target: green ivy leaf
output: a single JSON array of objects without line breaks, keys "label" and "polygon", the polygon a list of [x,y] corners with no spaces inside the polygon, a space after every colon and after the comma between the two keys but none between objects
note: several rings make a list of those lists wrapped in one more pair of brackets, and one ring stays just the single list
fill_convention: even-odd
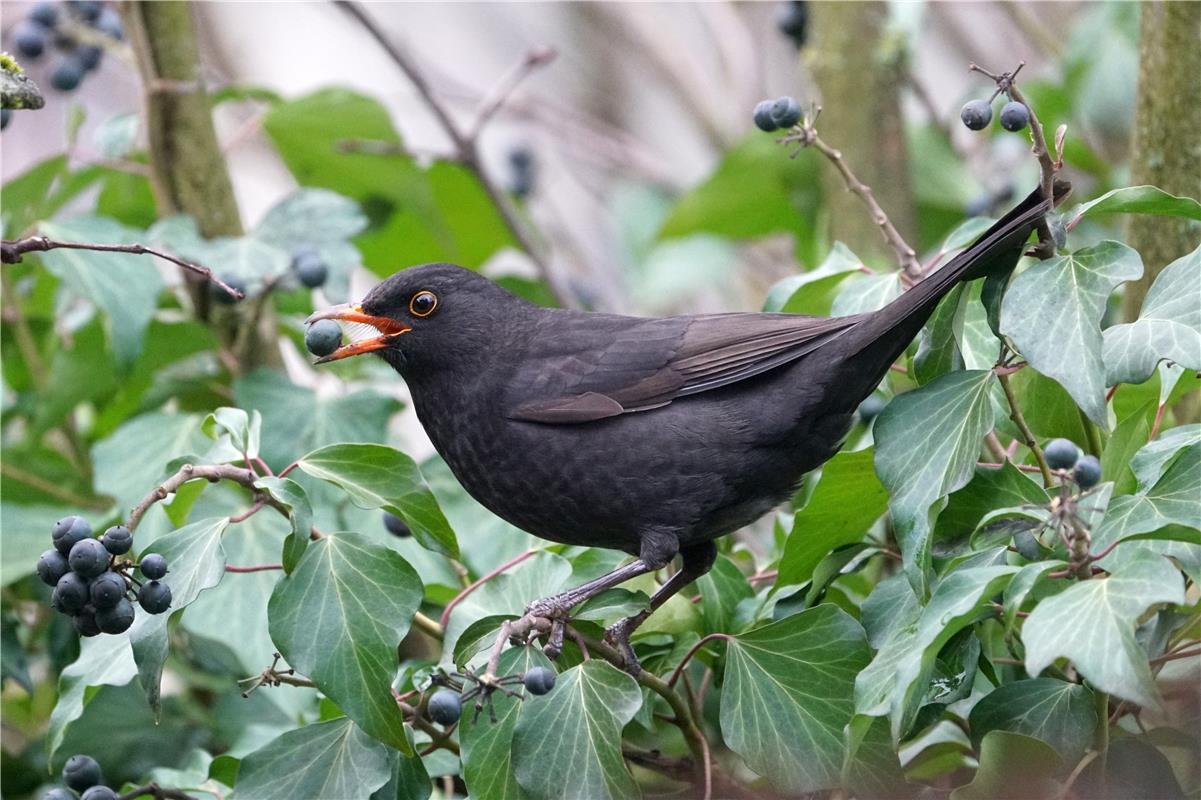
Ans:
[{"label": "green ivy leaf", "polygon": [[982,741],[978,769],[971,783],[957,788],[951,794],[951,800],[995,800],[999,798],[1022,798],[1026,800],[1051,800],[1057,796],[1059,787],[1053,777],[1063,763],[1062,758],[1048,745],[1036,738],[1006,731],[996,730],[987,734]]},{"label": "green ivy leaf", "polygon": [[712,569],[698,580],[696,584],[701,596],[701,609],[705,631],[733,633],[739,603],[754,596],[754,591],[746,577],[728,556],[719,555]]},{"label": "green ivy leaf", "polygon": [[973,745],[979,749],[985,735],[994,730],[1002,730],[1037,738],[1051,747],[1069,764],[1075,764],[1091,746],[1096,729],[1097,719],[1093,692],[1084,686],[1050,678],[1033,678],[1002,685],[982,698],[971,710],[969,721]]},{"label": "green ivy leaf", "polygon": [[777,586],[797,585],[808,581],[818,563],[831,551],[841,546],[858,542],[888,507],[888,494],[873,470],[873,449],[868,449],[852,452],[844,451],[837,454],[823,466],[821,478],[807,503],[794,517],[791,532],[785,543],[779,566]]},{"label": "green ivy leaf", "polygon": [[1201,221],[1201,203],[1194,198],[1173,196],[1154,186],[1144,185],[1112,190],[1093,200],[1080,205],[1073,212],[1070,226],[1074,227],[1083,217],[1117,213],[1145,214],[1182,217]]},{"label": "green ivy leaf", "polygon": [[1015,344],[1033,368],[1058,382],[1068,391],[1079,406],[1097,425],[1107,429],[1105,364],[1102,357],[1101,321],[1109,295],[1122,282],[1136,279],[1142,275],[1142,262],[1137,252],[1120,242],[1106,241],[1066,256],[1056,257],[1033,265],[1014,279],[1002,302],[1001,329]]},{"label": "green ivy leaf", "polygon": [[1107,578],[1082,581],[1059,594],[1042,600],[1024,622],[1021,637],[1026,649],[1026,670],[1031,675],[1038,675],[1056,659],[1062,657],[1070,659],[1078,670],[1095,688],[1146,707],[1159,708],[1159,696],[1149,669],[1147,655],[1135,639],[1134,628],[1140,615],[1149,607],[1158,603],[1183,603],[1183,577],[1163,556],[1144,550],[1118,568]]},{"label": "green ivy leaf", "polygon": [[835,242],[828,255],[817,268],[781,280],[772,287],[765,300],[764,311],[812,315],[825,315],[829,313],[838,290],[844,280],[852,275],[861,273],[865,267],[860,260],[843,242]]},{"label": "green ivy leaf", "polygon": [[1133,323],[1114,325],[1104,331],[1103,358],[1106,370],[1106,384],[1110,386],[1120,383],[1141,383],[1150,377],[1161,360],[1169,360],[1189,370],[1201,371],[1201,305],[1197,296],[1197,287],[1201,285],[1201,246],[1169,265],[1156,277],[1145,298],[1139,318]]},{"label": "green ivy leaf", "polygon": [[165,475],[165,467],[169,462],[182,454],[202,452],[208,448],[209,442],[199,430],[200,416],[152,412],[135,417],[122,425],[108,437],[96,443],[91,452],[94,469],[94,485],[97,493],[112,496],[120,508],[133,508]]},{"label": "green ivy leaf", "polygon": [[352,199],[326,189],[302,188],[289,195],[268,210],[255,228],[254,235],[261,240],[288,250],[295,249],[298,244],[315,244],[347,240],[362,232],[369,223],[357,204]]},{"label": "green ivy leaf", "polygon": [[901,295],[902,287],[900,273],[895,272],[854,276],[841,283],[830,310],[830,316],[845,316],[879,310]]},{"label": "green ivy leaf", "polygon": [[875,466],[882,482],[890,492],[889,505],[911,583],[920,596],[926,594],[930,556],[931,511],[950,493],[966,485],[973,475],[982,439],[993,428],[994,418],[988,392],[994,379],[992,371],[963,371],[943,375],[925,386],[894,398],[877,419],[873,431],[876,443]]},{"label": "green ivy leaf", "polygon": [[621,751],[621,729],[634,717],[642,703],[642,694],[633,678],[604,661],[594,658],[559,674],[554,690],[545,696],[527,698],[513,733],[512,764],[518,784],[527,792],[540,800],[586,798],[623,800],[640,797],[640,790],[627,769]]},{"label": "green ivy leaf", "polygon": [[334,483],[343,488],[360,508],[371,509],[380,508],[403,518],[416,538],[424,547],[452,558],[459,557],[459,548],[454,533],[415,462],[406,455],[390,447],[372,444],[335,444],[310,452],[299,461],[300,469],[312,476]]},{"label": "green ivy leaf", "polygon": [[946,576],[938,585],[928,603],[913,620],[892,627],[889,637],[880,647],[872,661],[855,679],[855,713],[873,716],[889,715],[894,743],[902,738],[915,717],[939,651],[957,633],[976,619],[982,608],[996,594],[1004,589],[1019,568],[1006,566],[960,568]]},{"label": "green ivy leaf", "polygon": [[[463,714],[459,729],[462,752],[463,776],[471,797],[477,800],[522,800],[529,796],[521,788],[514,773],[513,737],[519,719],[527,709],[523,700],[496,693],[493,698],[493,708],[497,716],[494,723],[485,712],[476,718],[473,712]],[[525,672],[536,665],[554,669],[550,662],[537,647],[514,647],[503,652],[498,665],[499,672],[506,675]],[[556,692],[563,687],[561,679],[557,679]]]},{"label": "green ivy leaf", "polygon": [[846,750],[842,729],[852,720],[854,677],[868,662],[869,652],[863,630],[855,620],[834,605],[823,605],[729,639],[725,663],[720,715],[721,734],[752,770],[768,779],[778,790],[789,793],[811,792],[838,786]]},{"label": "green ivy leaf", "polygon": [[[103,311],[107,319],[106,328],[118,361],[123,364],[131,363],[141,350],[143,335],[153,315],[163,283],[151,256],[64,249],[56,249],[40,255],[48,270],[61,279],[67,289],[81,299],[94,304]],[[104,217],[75,218],[67,222],[40,223],[40,233],[58,240],[110,244],[131,244],[142,238],[138,232]]]},{"label": "green ivy leaf", "polygon": [[311,724],[283,734],[242,759],[233,798],[237,800],[295,800],[299,798],[337,798],[341,800],[364,800],[390,780],[392,769],[388,750],[357,727],[349,718],[342,718]]},{"label": "green ivy leaf", "polygon": [[313,512],[307,494],[301,486],[291,479],[270,476],[261,478],[255,483],[255,487],[265,491],[272,497],[287,507],[290,513],[289,519],[292,531],[285,541],[282,560],[285,571],[290,574],[295,568],[310,541],[313,518]]},{"label": "green ivy leaf", "polygon": [[1160,478],[1164,472],[1185,448],[1201,442],[1201,424],[1194,423],[1164,430],[1153,440],[1144,445],[1131,459],[1131,468],[1135,475],[1139,491],[1148,491]]},{"label": "green ivy leaf", "polygon": [[53,761],[70,725],[82,715],[86,706],[95,698],[97,692],[88,690],[101,686],[124,686],[137,677],[138,672],[129,643],[129,636],[103,636],[81,639],[79,657],[61,672],[58,683],[58,700],[51,712],[48,725],[46,750],[48,759]]},{"label": "green ivy leaf", "polygon": [[1093,535],[1093,549],[1100,550],[1124,539],[1155,533],[1168,526],[1177,526],[1167,538],[1177,539],[1201,546],[1201,487],[1201,442],[1183,449],[1156,483],[1148,490],[1131,495],[1120,496],[1110,502],[1103,519]]},{"label": "green ivy leaf", "polygon": [[940,375],[964,368],[964,358],[959,346],[959,341],[962,337],[969,293],[965,284],[959,284],[941,301],[920,335],[918,348],[912,360],[912,377],[920,384],[928,383]]},{"label": "green ivy leaf", "polygon": [[240,408],[222,407],[210,413],[201,424],[201,431],[210,438],[219,440],[223,436],[228,437],[227,441],[234,451],[233,458],[240,458],[243,453],[253,459],[259,455],[261,436],[261,414],[257,411],[248,412]]},{"label": "green ivy leaf", "polygon": [[424,593],[418,575],[398,553],[355,534],[328,535],[309,546],[294,572],[278,584],[267,607],[271,636],[290,665],[309,678],[368,733],[407,755],[413,755],[400,711],[391,694],[391,686],[398,664],[397,647],[407,632]]}]

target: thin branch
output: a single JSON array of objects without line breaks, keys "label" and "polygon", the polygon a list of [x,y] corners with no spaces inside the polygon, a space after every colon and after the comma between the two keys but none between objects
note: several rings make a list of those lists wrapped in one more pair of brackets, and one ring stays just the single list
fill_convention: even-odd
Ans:
[{"label": "thin branch", "polygon": [[466,139],[473,142],[478,140],[484,128],[491,119],[506,103],[518,85],[534,71],[554,60],[558,54],[552,46],[534,47],[526,53],[523,59],[501,78],[481,103],[474,122],[466,134]]},{"label": "thin branch", "polygon": [[139,244],[128,244],[116,245],[57,241],[45,236],[34,236],[16,240],[3,240],[0,244],[0,262],[8,264],[20,263],[23,254],[30,252],[42,252],[57,249],[67,249],[123,253],[138,255],[150,255],[168,261],[213,283],[237,300],[244,299],[244,293],[224,282],[207,267],[180,259],[165,252]]},{"label": "thin branch", "polygon": [[667,683],[668,687],[673,687],[691,659],[704,645],[711,641],[720,639],[730,641],[733,637],[723,633],[711,633],[702,638],[690,648],[672,673]]},{"label": "thin branch", "polygon": [[922,277],[923,269],[914,249],[902,237],[876,199],[870,187],[858,179],[848,166],[840,151],[830,146],[819,137],[814,126],[821,109],[817,107],[812,119],[803,120],[799,128],[780,139],[781,143],[797,142],[802,147],[813,147],[823,154],[832,163],[842,176],[849,190],[858,195],[867,207],[872,218],[879,227],[886,241],[896,254],[899,265],[908,278],[915,281]]},{"label": "thin branch", "polygon": [[231,573],[251,573],[263,571],[282,570],[283,564],[264,564],[244,566],[236,566],[227,564],[224,568],[225,571]]},{"label": "thin branch", "polygon": [[409,53],[390,39],[358,3],[347,0],[335,0],[336,4],[352,16],[369,34],[408,78],[450,139],[455,151],[456,161],[473,173],[492,204],[497,210],[513,238],[534,264],[557,301],[564,306],[575,306],[572,295],[564,286],[540,252],[514,206],[504,191],[500,189],[483,168],[476,141],[458,127],[444,102],[435,95],[424,74]]},{"label": "thin branch", "polygon": [[477,588],[493,578],[534,555],[538,550],[529,549],[492,570],[464,588],[445,606],[440,618],[440,625],[443,629],[447,626],[452,610]]},{"label": "thin branch", "polygon": [[56,483],[12,465],[11,458],[0,463],[0,476],[19,482],[53,497],[57,498],[73,506],[87,508],[93,510],[102,511],[110,508],[110,503],[94,498],[84,497]]},{"label": "thin branch", "polygon": [[444,628],[431,618],[417,611],[412,622],[413,626],[435,639],[441,640],[444,634]]},{"label": "thin branch", "polygon": [[1015,424],[1022,436],[1023,442],[1033,453],[1044,481],[1045,488],[1050,488],[1055,484],[1050,469],[1043,452],[1022,413],[1014,391],[1010,383],[1010,374],[998,374],[997,377],[1004,391],[1010,410],[1010,418]]},{"label": "thin branch", "polygon": [[1194,657],[1201,656],[1201,648],[1188,650],[1165,654],[1148,660],[1150,664],[1160,664],[1175,660]]},{"label": "thin branch", "polygon": [[[133,508],[126,525],[133,531],[150,507],[176,491],[184,484],[193,480],[202,478],[214,482],[222,480],[230,480],[252,490],[258,477],[252,470],[227,464],[215,465],[199,465],[185,464],[175,473],[154,489]],[[290,516],[288,508],[269,496],[264,494],[266,504],[273,507],[286,517]]]}]

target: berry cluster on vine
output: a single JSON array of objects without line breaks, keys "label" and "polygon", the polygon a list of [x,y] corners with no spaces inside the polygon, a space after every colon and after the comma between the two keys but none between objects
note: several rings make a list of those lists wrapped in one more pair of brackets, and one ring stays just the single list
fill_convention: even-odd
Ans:
[{"label": "berry cluster on vine", "polygon": [[[150,614],[163,613],[171,607],[171,588],[161,581],[168,571],[166,558],[158,554],[146,554],[138,565],[129,559],[119,559],[132,549],[133,533],[124,525],[111,526],[100,538],[94,538],[91,526],[80,516],[70,516],[58,521],[52,529],[53,548],[41,553],[35,570],[42,581],[53,588],[50,604],[52,608],[70,617],[76,629],[82,636],[89,637],[102,633],[119,634],[129,629],[135,618],[134,600]],[[132,574],[136,567],[145,580],[140,580]]]},{"label": "berry cluster on vine", "polygon": [[24,58],[34,61],[39,60],[48,49],[55,49],[59,54],[50,76],[50,84],[59,91],[69,92],[78,88],[86,75],[99,67],[105,50],[96,40],[96,36],[78,35],[89,29],[98,35],[116,41],[123,39],[124,31],[120,18],[114,8],[99,2],[78,0],[64,3],[42,2],[34,4],[26,17],[14,26],[11,33],[14,49]]},{"label": "berry cluster on vine", "polygon": [[53,787],[42,796],[42,800],[116,800],[119,796],[116,791],[103,783],[102,771],[97,761],[89,755],[78,754],[70,757],[65,764],[62,773],[62,779],[66,787]]}]

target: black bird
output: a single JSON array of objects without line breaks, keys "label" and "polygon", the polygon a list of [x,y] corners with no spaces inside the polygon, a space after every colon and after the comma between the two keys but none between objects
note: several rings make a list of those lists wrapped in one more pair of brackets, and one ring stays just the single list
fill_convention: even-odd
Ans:
[{"label": "black bird", "polygon": [[492,512],[534,535],[557,542],[623,550],[637,558],[600,578],[531,605],[526,613],[552,619],[552,652],[571,608],[607,588],[662,567],[680,554],[682,566],[651,598],[649,609],[617,622],[607,633],[633,673],[639,669],[628,636],[656,607],[710,569],[717,555],[714,540],[752,522],[791,495],[803,474],[831,458],[852,426],[853,414],[922,327],[944,295],[961,281],[1012,271],[1029,236],[1051,207],[1036,190],[956,257],[878,312],[831,318],[769,313],[734,313],[646,318],[537,307],[473,272],[447,263],[404,269],[377,285],[360,304],[330,308],[309,318],[367,323],[380,335],[340,347],[319,363],[372,351],[381,356],[407,381],[418,416],[434,446],[467,491]]}]

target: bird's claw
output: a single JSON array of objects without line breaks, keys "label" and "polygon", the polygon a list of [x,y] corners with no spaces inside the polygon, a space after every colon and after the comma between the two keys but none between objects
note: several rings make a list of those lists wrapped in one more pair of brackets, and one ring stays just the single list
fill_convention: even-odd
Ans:
[{"label": "bird's claw", "polygon": [[625,671],[636,678],[641,673],[641,664],[633,649],[629,639],[631,630],[628,619],[623,619],[615,623],[606,629],[604,638],[607,643],[616,648],[623,658]]}]

